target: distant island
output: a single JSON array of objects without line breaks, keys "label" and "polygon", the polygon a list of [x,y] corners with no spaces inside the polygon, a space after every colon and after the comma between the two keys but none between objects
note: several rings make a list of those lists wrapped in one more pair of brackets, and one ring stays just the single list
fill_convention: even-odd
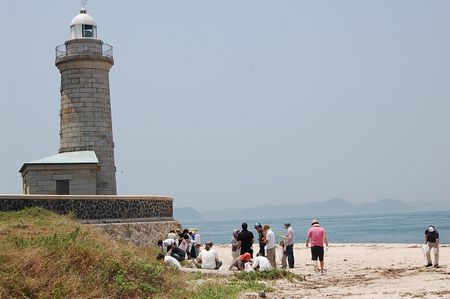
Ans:
[{"label": "distant island", "polygon": [[284,217],[289,218],[307,216],[322,216],[343,215],[366,214],[391,213],[397,213],[415,211],[449,209],[449,207],[443,207],[432,204],[422,202],[406,203],[400,200],[387,199],[383,199],[370,203],[354,204],[344,199],[337,198],[316,202],[311,202],[299,204],[264,205],[241,209],[236,208],[224,209],[208,210],[200,212],[191,207],[174,208],[174,217],[179,220],[184,221],[226,220],[246,219],[251,215],[255,215],[255,211],[258,211],[258,217],[267,219]]}]

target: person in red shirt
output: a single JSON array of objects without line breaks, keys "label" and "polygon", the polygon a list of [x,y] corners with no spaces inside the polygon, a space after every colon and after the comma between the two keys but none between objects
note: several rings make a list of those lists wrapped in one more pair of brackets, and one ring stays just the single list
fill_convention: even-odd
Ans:
[{"label": "person in red shirt", "polygon": [[320,262],[320,271],[323,275],[324,271],[324,242],[328,248],[328,243],[327,236],[324,229],[320,226],[319,222],[315,219],[313,219],[311,224],[311,228],[308,230],[306,243],[306,247],[308,247],[311,241],[311,249],[312,259],[314,262],[314,267],[315,271],[318,271],[317,258]]}]

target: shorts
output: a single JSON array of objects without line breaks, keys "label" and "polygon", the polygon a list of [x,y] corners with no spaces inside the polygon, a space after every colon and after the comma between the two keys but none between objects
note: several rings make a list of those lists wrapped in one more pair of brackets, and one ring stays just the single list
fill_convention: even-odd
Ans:
[{"label": "shorts", "polygon": [[319,261],[323,261],[324,259],[324,248],[321,246],[314,246],[312,247],[311,248],[312,260],[313,260],[317,261],[315,260],[319,259]]}]

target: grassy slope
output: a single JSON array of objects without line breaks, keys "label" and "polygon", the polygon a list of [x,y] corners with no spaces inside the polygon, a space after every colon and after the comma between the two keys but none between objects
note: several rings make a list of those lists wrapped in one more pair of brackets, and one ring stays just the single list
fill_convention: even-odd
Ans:
[{"label": "grassy slope", "polygon": [[284,279],[293,279],[292,274],[285,271],[274,271],[267,273],[239,274],[235,278],[225,279],[214,276],[207,276],[197,273],[185,274],[154,259],[158,250],[139,247],[125,243],[112,241],[99,231],[90,227],[82,226],[74,219],[69,216],[61,216],[39,208],[32,208],[16,212],[0,212],[0,298],[175,298],[180,299],[185,298],[194,299],[235,298],[243,291],[271,290],[259,280]]},{"label": "grassy slope", "polygon": [[179,275],[176,270],[166,267],[154,259],[155,251],[141,248],[127,244],[112,242],[97,230],[79,225],[76,221],[66,216],[59,216],[43,209],[34,208],[11,213],[0,213],[0,293],[0,297],[5,298],[114,298],[134,298],[149,297],[167,290],[174,289],[178,282],[175,278]]}]

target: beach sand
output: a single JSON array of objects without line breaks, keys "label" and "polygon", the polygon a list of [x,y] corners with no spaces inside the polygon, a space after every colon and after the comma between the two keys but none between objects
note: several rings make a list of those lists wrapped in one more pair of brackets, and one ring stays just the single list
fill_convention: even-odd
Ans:
[{"label": "beach sand", "polygon": [[[327,271],[325,275],[318,275],[314,273],[310,252],[303,244],[296,244],[294,248],[295,260],[295,268],[290,270],[295,273],[304,275],[306,280],[302,282],[291,282],[283,280],[267,283],[276,290],[267,294],[267,298],[450,298],[450,245],[440,245],[440,269],[425,268],[426,261],[419,244],[331,244],[329,249],[325,256],[325,267]],[[227,269],[231,261],[230,245],[213,245]],[[259,298],[257,293],[242,294],[241,298]]]}]

